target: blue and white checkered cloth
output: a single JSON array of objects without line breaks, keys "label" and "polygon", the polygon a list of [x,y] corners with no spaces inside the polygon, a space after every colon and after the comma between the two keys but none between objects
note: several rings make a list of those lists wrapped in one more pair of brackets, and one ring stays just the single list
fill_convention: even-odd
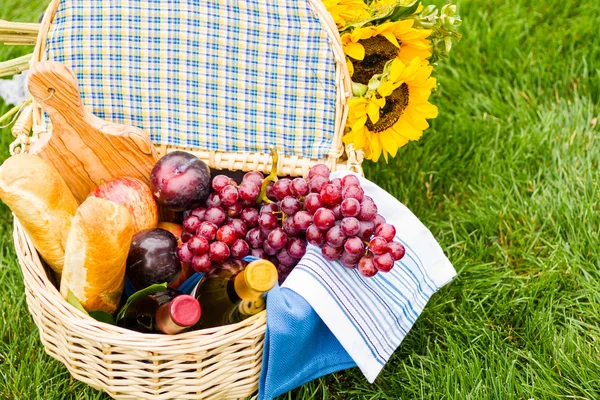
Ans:
[{"label": "blue and white checkered cloth", "polygon": [[334,57],[327,37],[320,21],[306,1],[236,0],[62,0],[47,39],[47,58],[69,65],[77,75],[84,102],[98,117],[115,122],[137,126],[149,133],[153,143],[231,152],[269,152],[269,146],[274,145],[285,154],[322,158],[331,150],[334,131],[336,90]]},{"label": "blue and white checkered cloth", "polygon": [[[309,246],[307,253],[287,278],[282,287],[269,291],[267,307],[267,328],[259,395],[259,399],[270,399],[322,375],[357,365],[371,384],[411,328],[433,294],[455,276],[455,270],[430,232],[410,210],[374,183],[359,177],[365,193],[375,199],[380,213],[397,228],[396,240],[404,244],[407,253],[389,273],[378,273],[375,277],[365,278],[356,270],[345,268],[338,263],[325,260],[317,247]],[[344,176],[343,172],[335,172],[331,178]]]}]

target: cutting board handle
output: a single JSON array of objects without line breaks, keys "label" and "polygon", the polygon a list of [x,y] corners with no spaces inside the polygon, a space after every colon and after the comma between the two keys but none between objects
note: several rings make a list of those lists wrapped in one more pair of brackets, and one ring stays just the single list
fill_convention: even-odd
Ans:
[{"label": "cutting board handle", "polygon": [[41,105],[52,120],[70,125],[69,121],[82,120],[89,114],[85,108],[79,92],[76,77],[73,71],[61,63],[52,61],[36,63],[31,69],[28,82],[28,87],[30,92],[37,102]]}]

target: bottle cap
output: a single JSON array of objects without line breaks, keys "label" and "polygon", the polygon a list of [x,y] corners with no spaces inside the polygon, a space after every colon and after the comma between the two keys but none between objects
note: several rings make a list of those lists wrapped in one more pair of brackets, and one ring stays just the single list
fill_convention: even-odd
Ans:
[{"label": "bottle cap", "polygon": [[274,264],[267,260],[259,259],[248,264],[243,272],[246,284],[249,288],[257,292],[261,292],[263,293],[269,291],[275,284],[277,282],[278,276],[277,270]]},{"label": "bottle cap", "polygon": [[170,312],[172,320],[178,325],[185,327],[192,326],[200,319],[201,313],[201,308],[199,302],[193,297],[189,295],[180,295],[171,301],[170,306]]}]

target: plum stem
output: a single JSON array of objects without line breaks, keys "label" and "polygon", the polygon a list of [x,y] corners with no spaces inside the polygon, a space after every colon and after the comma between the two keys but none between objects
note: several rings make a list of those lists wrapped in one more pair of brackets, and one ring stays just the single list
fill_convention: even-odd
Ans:
[{"label": "plum stem", "polygon": [[277,173],[278,158],[278,154],[277,150],[275,146],[270,146],[272,161],[272,167],[270,172],[268,176],[263,180],[260,193],[257,199],[257,204],[264,203],[272,203],[274,202],[267,198],[266,194],[267,188],[270,182],[275,182],[278,180]]}]

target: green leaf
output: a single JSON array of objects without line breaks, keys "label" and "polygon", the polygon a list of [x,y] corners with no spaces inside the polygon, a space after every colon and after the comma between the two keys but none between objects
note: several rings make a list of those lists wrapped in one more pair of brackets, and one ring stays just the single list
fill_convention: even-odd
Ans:
[{"label": "green leaf", "polygon": [[67,299],[68,303],[72,305],[84,313],[84,314],[89,315],[88,313],[83,307],[80,302],[70,290],[68,290],[67,297]]},{"label": "green leaf", "polygon": [[117,324],[116,323],[112,315],[102,310],[94,310],[89,312],[89,315],[96,320],[102,322],[107,323],[113,325]]},{"label": "green leaf", "polygon": [[123,306],[119,311],[115,320],[118,321],[124,317],[129,307],[139,300],[151,294],[167,290],[167,283],[160,284],[155,284],[143,289],[136,292],[131,295]]},{"label": "green leaf", "polygon": [[421,2],[421,0],[418,0],[409,6],[400,6],[398,7],[390,14],[389,19],[391,21],[397,21],[403,18],[411,15],[415,13],[417,9]]}]

